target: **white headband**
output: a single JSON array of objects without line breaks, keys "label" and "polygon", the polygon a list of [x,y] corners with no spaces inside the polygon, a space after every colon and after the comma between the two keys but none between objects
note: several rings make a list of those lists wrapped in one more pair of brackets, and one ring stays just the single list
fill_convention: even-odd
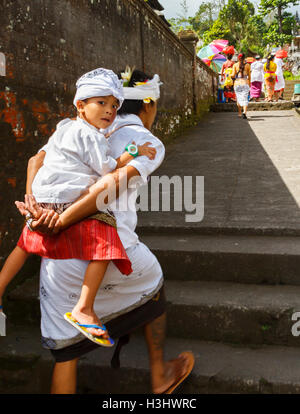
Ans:
[{"label": "white headband", "polygon": [[102,68],[98,68],[85,74],[78,79],[76,83],[77,90],[73,102],[76,107],[77,101],[100,96],[107,96],[112,95],[119,100],[119,108],[120,108],[124,100],[123,90],[122,83],[114,72],[110,70]]},{"label": "white headband", "polygon": [[135,86],[131,87],[123,86],[124,96],[125,100],[142,100],[146,101],[151,100],[155,101],[159,99],[160,95],[160,85],[163,85],[160,81],[159,75],[155,74],[153,79],[149,80],[145,82],[137,82]]}]

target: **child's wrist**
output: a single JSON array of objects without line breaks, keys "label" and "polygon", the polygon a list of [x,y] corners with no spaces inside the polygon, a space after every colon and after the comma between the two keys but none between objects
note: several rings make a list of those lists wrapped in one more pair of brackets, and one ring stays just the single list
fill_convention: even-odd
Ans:
[{"label": "child's wrist", "polygon": [[54,227],[53,232],[55,234],[59,233],[62,229],[63,231],[63,224],[64,226],[63,220],[59,217]]}]

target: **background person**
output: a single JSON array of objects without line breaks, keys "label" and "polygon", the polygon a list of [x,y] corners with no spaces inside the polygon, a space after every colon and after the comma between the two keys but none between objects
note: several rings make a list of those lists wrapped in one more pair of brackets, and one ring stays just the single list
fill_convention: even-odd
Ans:
[{"label": "background person", "polygon": [[236,101],[236,98],[233,87],[233,82],[232,78],[233,68],[231,67],[229,67],[225,70],[224,75],[225,73],[224,90],[224,95],[226,102],[235,101]]},{"label": "background person", "polygon": [[[264,76],[263,83],[262,87],[265,100],[266,100],[267,93],[266,88],[265,78]],[[262,61],[263,67],[267,61],[267,58],[263,58]]]},{"label": "background person", "polygon": [[232,77],[234,80],[234,88],[238,110],[239,116],[247,120],[247,115],[248,99],[249,95],[251,78],[250,67],[249,63],[245,62],[245,56],[242,52],[238,56],[238,62],[233,66],[233,70]]},{"label": "background person", "polygon": [[279,58],[275,56],[274,61],[274,62],[277,66],[276,71],[276,75],[277,77],[274,89],[274,98],[277,103],[278,99],[283,99],[283,97],[282,97],[285,86],[285,82],[283,72],[284,63],[282,58]]},{"label": "background person", "polygon": [[275,62],[274,61],[275,56],[274,54],[270,54],[267,59],[267,61],[264,65],[264,70],[265,74],[264,75],[266,90],[267,95],[266,100],[271,103],[274,94],[276,79],[276,74],[277,66]]},{"label": "background person", "polygon": [[232,59],[233,55],[229,54],[225,57],[227,58],[226,60],[223,64],[221,70],[221,81],[223,82],[225,78],[226,75],[225,74],[226,69],[231,68],[233,67],[234,63]]},{"label": "background person", "polygon": [[251,64],[251,82],[250,93],[250,97],[255,99],[256,102],[258,102],[261,94],[263,82],[264,80],[264,73],[263,64],[260,59],[260,58],[259,54],[255,57],[256,61]]}]

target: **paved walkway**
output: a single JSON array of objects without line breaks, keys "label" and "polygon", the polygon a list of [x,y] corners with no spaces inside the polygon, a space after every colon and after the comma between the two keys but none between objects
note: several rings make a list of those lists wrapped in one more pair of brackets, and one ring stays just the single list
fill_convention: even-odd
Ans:
[{"label": "paved walkway", "polygon": [[205,190],[205,209],[204,218],[200,223],[185,223],[185,212],[140,212],[139,217],[139,227],[187,228],[206,230],[253,230],[263,232],[300,234],[300,116],[293,110],[280,111],[253,111],[248,113],[248,120],[239,119],[236,113],[209,113],[196,127],[191,129],[168,146],[165,161],[155,174],[170,176],[204,176]]}]

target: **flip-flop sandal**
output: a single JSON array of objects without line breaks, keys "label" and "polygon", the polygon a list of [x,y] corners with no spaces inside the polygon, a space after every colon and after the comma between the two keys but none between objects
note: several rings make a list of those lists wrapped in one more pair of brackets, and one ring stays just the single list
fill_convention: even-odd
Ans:
[{"label": "flip-flop sandal", "polygon": [[107,330],[105,326],[104,325],[100,326],[91,324],[92,325],[82,324],[81,324],[73,318],[71,313],[69,312],[65,314],[64,315],[64,319],[67,321],[89,339],[99,345],[106,347],[111,347],[116,343],[110,337],[106,339],[98,336],[96,336],[87,331],[87,328],[94,328],[98,329]]},{"label": "flip-flop sandal", "polygon": [[195,359],[193,353],[189,351],[187,351],[180,354],[179,357],[181,356],[185,356],[188,360],[188,364],[186,372],[179,378],[178,378],[176,382],[165,391],[164,390],[163,394],[172,394],[179,385],[188,377],[191,372],[193,368],[195,363]]}]

